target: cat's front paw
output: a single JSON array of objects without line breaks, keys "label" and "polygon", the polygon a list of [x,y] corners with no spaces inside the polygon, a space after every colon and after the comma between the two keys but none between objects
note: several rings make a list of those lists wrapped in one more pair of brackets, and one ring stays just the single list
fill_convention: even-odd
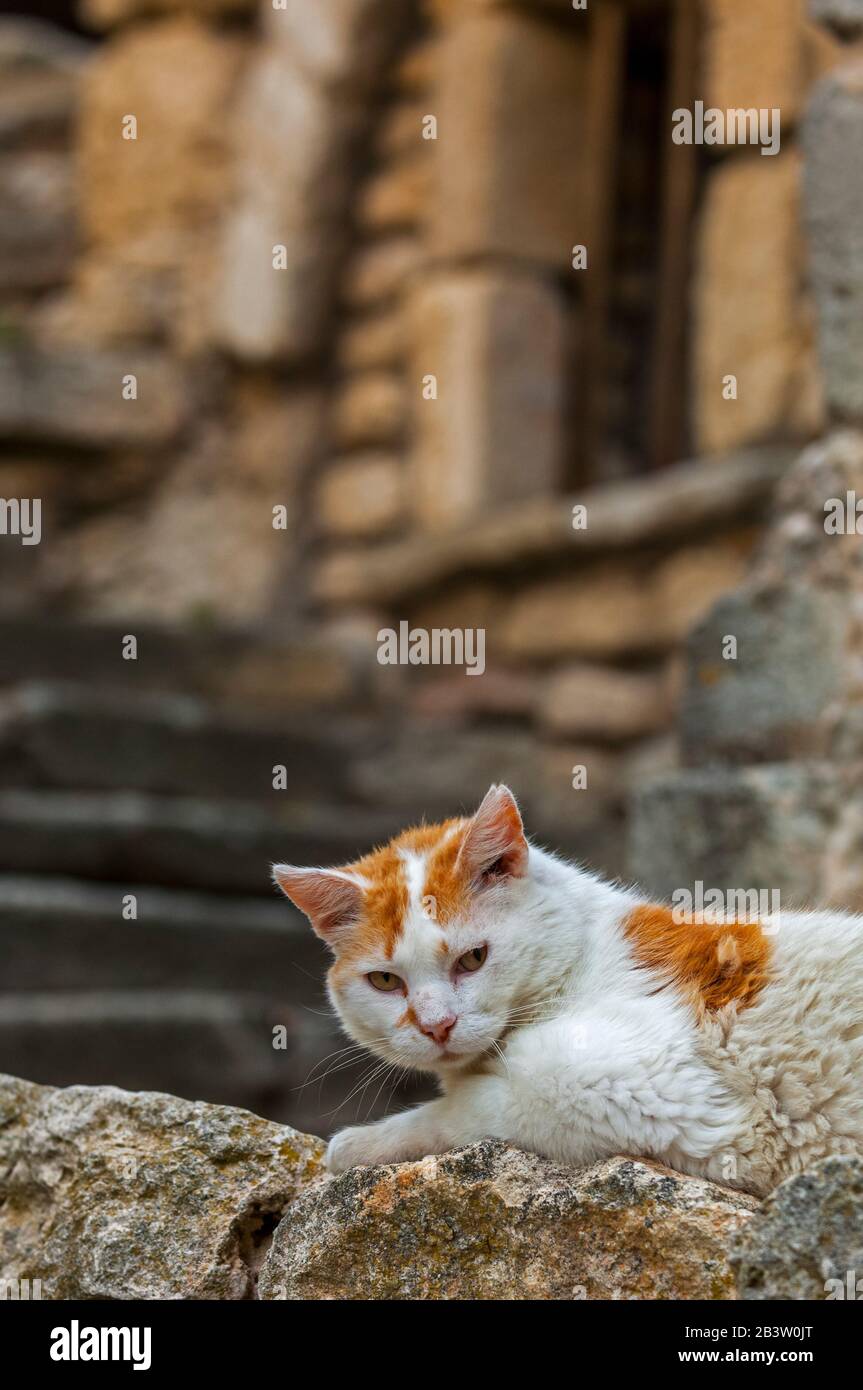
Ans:
[{"label": "cat's front paw", "polygon": [[422,1124],[420,1109],[389,1117],[371,1124],[345,1128],[333,1137],[328,1146],[325,1160],[327,1169],[334,1174],[340,1174],[355,1166],[393,1163],[418,1158],[431,1151],[427,1126]]},{"label": "cat's front paw", "polygon": [[348,1127],[337,1133],[329,1142],[326,1153],[325,1162],[327,1170],[331,1173],[337,1175],[347,1171],[354,1166],[374,1164],[383,1160],[377,1156],[381,1145],[374,1140],[373,1132],[376,1126],[366,1125]]}]

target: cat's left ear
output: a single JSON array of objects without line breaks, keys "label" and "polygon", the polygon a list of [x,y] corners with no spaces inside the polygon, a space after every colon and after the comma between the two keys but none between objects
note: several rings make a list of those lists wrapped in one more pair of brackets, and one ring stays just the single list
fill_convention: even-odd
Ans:
[{"label": "cat's left ear", "polygon": [[458,863],[465,868],[473,880],[487,873],[493,877],[524,877],[527,871],[529,851],[521,817],[514,795],[506,785],[492,785],[472,819],[458,855]]},{"label": "cat's left ear", "polygon": [[318,868],[299,868],[288,865],[273,865],[273,879],[297,908],[307,916],[315,932],[332,948],[354,927],[362,909],[363,895],[361,883],[344,871]]}]

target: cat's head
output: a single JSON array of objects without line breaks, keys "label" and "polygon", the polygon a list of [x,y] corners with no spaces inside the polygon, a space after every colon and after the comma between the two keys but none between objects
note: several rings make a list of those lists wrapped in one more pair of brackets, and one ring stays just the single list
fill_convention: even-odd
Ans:
[{"label": "cat's head", "polygon": [[525,918],[529,888],[529,849],[515,798],[506,786],[492,786],[474,816],[408,830],[386,846],[344,867],[329,869],[274,866],[274,879],[335,954],[327,980],[330,997],[349,1035],[391,1062],[444,1075],[489,1050],[511,1021],[526,969]]}]

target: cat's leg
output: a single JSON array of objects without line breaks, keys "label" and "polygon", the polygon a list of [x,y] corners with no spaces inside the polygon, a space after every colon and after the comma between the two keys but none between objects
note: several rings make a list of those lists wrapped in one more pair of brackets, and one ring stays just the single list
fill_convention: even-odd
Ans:
[{"label": "cat's leg", "polygon": [[403,1161],[493,1136],[568,1164],[585,1164],[618,1152],[664,1157],[671,1164],[695,1172],[710,1155],[732,1151],[743,1121],[740,1109],[699,1054],[694,1027],[683,1010],[654,1001],[630,1001],[602,1011],[561,1018],[518,1031],[508,1043],[503,1061],[495,1063],[493,1073],[453,1078],[442,1098],[375,1124],[343,1130],[330,1144],[327,1161],[331,1171],[341,1172],[355,1164]]},{"label": "cat's leg", "polygon": [[[699,1172],[710,1156],[733,1151],[745,1124],[744,1111],[703,1055],[695,1022],[687,1009],[672,998],[661,995],[646,999],[615,1001],[518,1031],[507,1048],[501,1072],[507,1087],[506,1101],[491,1132],[521,1147],[569,1164],[586,1164],[616,1153],[652,1155],[686,1171]],[[491,1098],[473,1096],[472,1103],[486,1104]]]},{"label": "cat's leg", "polygon": [[442,1098],[372,1123],[349,1127],[338,1132],[329,1143],[326,1156],[326,1165],[329,1171],[338,1174],[354,1166],[405,1161],[444,1151],[455,1143],[441,1122],[440,1110],[447,1098]]}]

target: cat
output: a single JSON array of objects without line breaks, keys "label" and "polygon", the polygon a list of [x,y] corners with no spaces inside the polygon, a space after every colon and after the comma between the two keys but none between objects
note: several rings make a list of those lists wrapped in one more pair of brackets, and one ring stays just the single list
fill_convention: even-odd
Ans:
[{"label": "cat", "polygon": [[680,923],[672,909],[598,877],[527,841],[516,799],[506,786],[495,785],[473,816],[408,830],[388,845],[340,869],[274,867],[274,878],[334,953],[327,992],[348,1035],[387,1062],[437,1075],[440,1098],[375,1122],[343,1129],[328,1143],[327,1168],[336,1175],[354,1166],[414,1160],[492,1136],[568,1165],[582,1166],[617,1153],[652,1157],[679,1171],[760,1195],[825,1154],[863,1153],[863,918],[838,912],[793,913],[723,925],[698,920]]}]

